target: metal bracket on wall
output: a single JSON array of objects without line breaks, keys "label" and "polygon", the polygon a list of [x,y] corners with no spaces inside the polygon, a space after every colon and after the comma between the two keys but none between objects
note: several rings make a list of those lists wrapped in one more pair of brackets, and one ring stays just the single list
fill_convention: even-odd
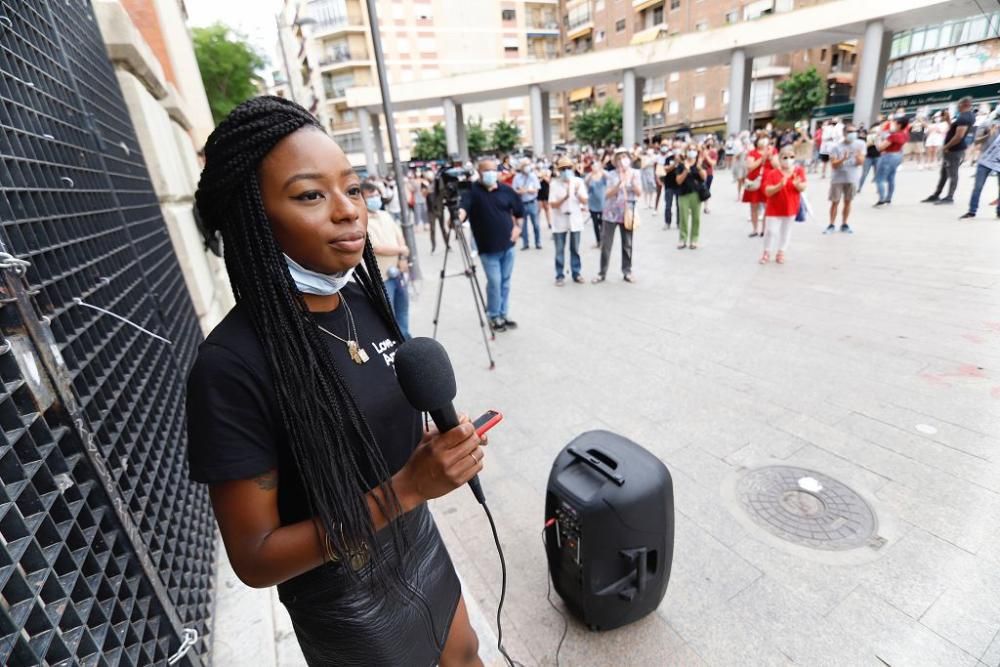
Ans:
[{"label": "metal bracket on wall", "polygon": [[[4,280],[3,285],[7,297],[16,307],[25,332],[31,340],[65,413],[65,418],[82,444],[82,448],[104,491],[163,612],[178,638],[186,638],[190,635],[177,615],[158,571],[150,559],[140,533],[127,505],[116,487],[115,482],[99,448],[94,434],[74,392],[69,375],[47,319],[40,316],[31,300],[23,276],[23,270],[12,266],[0,265]],[[195,653],[178,651],[192,667],[202,667],[201,658]],[[44,397],[36,397],[40,402]]]}]

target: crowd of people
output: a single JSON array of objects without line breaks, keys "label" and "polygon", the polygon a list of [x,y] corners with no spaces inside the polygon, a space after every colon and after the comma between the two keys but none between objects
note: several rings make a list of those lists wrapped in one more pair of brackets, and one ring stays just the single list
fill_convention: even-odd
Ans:
[{"label": "crowd of people", "polygon": [[[761,264],[785,263],[794,223],[816,215],[805,194],[810,182],[827,180],[828,222],[823,233],[853,234],[850,217],[855,198],[871,175],[877,190],[876,209],[893,204],[897,171],[902,163],[941,170],[936,189],[924,202],[943,205],[955,202],[959,164],[979,160],[966,218],[975,217],[984,185],[994,173],[1000,182],[999,114],[982,105],[975,113],[971,98],[961,99],[953,118],[946,108],[932,114],[923,109],[912,115],[902,108],[867,128],[835,117],[812,127],[804,120],[781,130],[771,124],[720,140],[716,135],[656,137],[630,147],[582,148],[555,156],[506,156],[447,166],[462,166],[473,183],[461,199],[458,215],[467,225],[486,277],[487,315],[495,332],[517,328],[508,317],[511,278],[518,244],[521,251],[542,250],[551,237],[554,248],[555,286],[585,282],[580,249],[588,218],[593,234],[593,248],[601,250],[597,273],[590,283],[606,282],[617,235],[623,281],[636,282],[632,260],[635,229],[639,221],[637,207],[658,211],[663,203],[663,230],[677,225],[679,250],[697,250],[703,214],[708,214],[715,172],[727,169],[736,185],[738,200],[748,204],[749,237],[762,239]],[[401,324],[406,331],[406,247],[385,223],[400,220],[401,206],[407,206],[417,230],[429,230],[433,255],[450,224],[438,175],[443,166],[431,164],[412,167],[400,192],[392,177],[366,182],[366,200],[373,211],[383,208],[376,251]]]}]

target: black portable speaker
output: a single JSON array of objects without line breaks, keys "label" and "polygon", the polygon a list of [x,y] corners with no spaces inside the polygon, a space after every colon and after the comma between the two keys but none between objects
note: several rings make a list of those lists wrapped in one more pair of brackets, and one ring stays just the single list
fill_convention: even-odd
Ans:
[{"label": "black portable speaker", "polygon": [[657,458],[635,443],[619,435],[604,431],[592,431],[580,435],[562,450],[553,464],[546,494],[546,522],[554,518],[556,523],[546,527],[546,553],[553,586],[573,613],[593,630],[607,630],[633,622],[656,609],[666,593],[672,561],[674,525],[672,481],[666,466]]}]

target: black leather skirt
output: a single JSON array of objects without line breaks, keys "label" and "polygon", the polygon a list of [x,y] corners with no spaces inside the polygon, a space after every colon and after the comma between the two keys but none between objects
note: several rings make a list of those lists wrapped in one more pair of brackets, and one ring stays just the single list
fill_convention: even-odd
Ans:
[{"label": "black leather skirt", "polygon": [[[401,567],[407,590],[379,592],[367,582],[373,573],[371,563],[361,569],[362,582],[352,581],[342,564],[326,564],[279,586],[279,598],[289,612],[299,644],[309,667],[348,666],[431,666],[436,664],[448,635],[461,592],[456,572],[428,508],[424,504],[401,517],[410,545]],[[381,567],[395,566],[399,562],[387,530],[377,533],[378,549],[386,561]]]}]

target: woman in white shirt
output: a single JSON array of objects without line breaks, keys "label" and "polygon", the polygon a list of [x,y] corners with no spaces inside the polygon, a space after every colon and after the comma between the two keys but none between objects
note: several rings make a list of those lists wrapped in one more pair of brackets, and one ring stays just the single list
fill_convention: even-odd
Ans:
[{"label": "woman in white shirt", "polygon": [[565,251],[567,236],[570,240],[570,266],[573,282],[582,284],[585,282],[581,274],[582,269],[579,251],[579,245],[587,208],[587,188],[582,179],[575,175],[573,162],[567,156],[557,160],[556,171],[550,182],[549,202],[552,214],[552,227],[554,232],[556,285],[562,287],[565,283]]}]

